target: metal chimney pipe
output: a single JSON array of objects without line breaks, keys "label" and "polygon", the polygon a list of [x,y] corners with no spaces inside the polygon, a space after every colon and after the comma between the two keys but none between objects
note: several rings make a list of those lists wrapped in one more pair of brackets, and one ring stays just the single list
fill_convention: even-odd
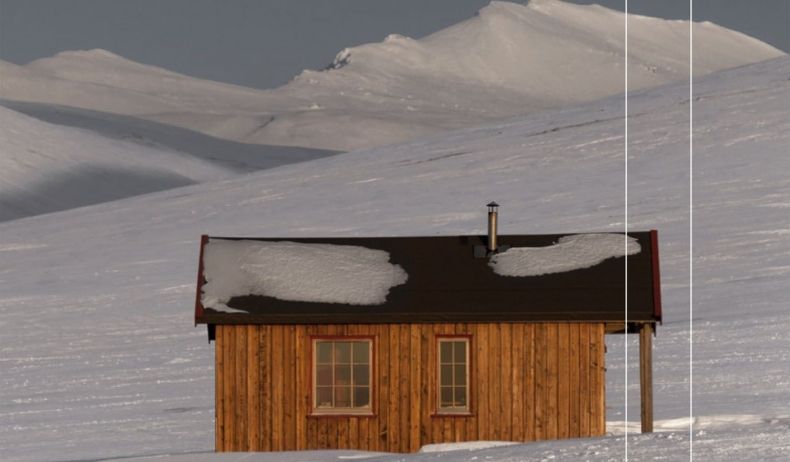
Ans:
[{"label": "metal chimney pipe", "polygon": [[487,249],[490,253],[496,251],[497,247],[497,235],[498,207],[499,205],[495,202],[491,202],[487,204],[488,210],[488,232]]}]

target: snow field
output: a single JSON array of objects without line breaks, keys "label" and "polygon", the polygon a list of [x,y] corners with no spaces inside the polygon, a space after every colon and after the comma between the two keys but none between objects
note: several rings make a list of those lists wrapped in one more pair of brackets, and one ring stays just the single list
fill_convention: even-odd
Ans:
[{"label": "snow field", "polygon": [[[420,139],[405,144],[355,152],[260,172],[229,180],[196,185],[100,205],[0,224],[2,238],[0,320],[3,329],[0,386],[0,451],[6,460],[71,460],[181,453],[195,461],[193,453],[213,449],[213,354],[204,329],[191,327],[199,234],[268,236],[451,235],[485,232],[485,202],[499,201],[501,233],[621,231],[623,227],[622,97],[615,97],[588,104]],[[711,75],[695,83],[694,412],[701,422],[726,416],[759,416],[749,423],[735,422],[694,429],[695,455],[702,460],[783,460],[790,445],[786,416],[790,414],[790,359],[784,334],[790,327],[785,287],[790,273],[787,207],[790,202],[790,172],[789,61],[786,57]],[[629,222],[632,229],[659,229],[665,322],[654,341],[656,420],[675,422],[674,431],[630,436],[631,460],[686,458],[689,432],[682,430],[682,419],[688,415],[688,87],[679,84],[633,93],[630,99]],[[599,439],[540,443],[459,453],[383,456],[378,460],[517,460],[530,459],[601,460],[622,459],[622,435]],[[623,337],[608,337],[607,411],[610,422],[623,421],[623,395],[629,394],[629,422],[638,420],[638,387],[635,338],[630,340],[629,389],[624,389]],[[276,461],[277,455],[205,455],[213,461],[240,457]],[[306,453],[285,455],[293,460],[314,457]]]}]

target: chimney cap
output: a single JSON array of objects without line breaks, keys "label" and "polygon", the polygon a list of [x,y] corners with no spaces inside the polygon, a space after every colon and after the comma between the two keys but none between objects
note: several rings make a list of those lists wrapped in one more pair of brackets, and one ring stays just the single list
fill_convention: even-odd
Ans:
[{"label": "chimney cap", "polygon": [[493,201],[489,203],[488,202],[487,207],[493,208],[498,207],[499,207],[499,203],[498,205],[497,203]]}]

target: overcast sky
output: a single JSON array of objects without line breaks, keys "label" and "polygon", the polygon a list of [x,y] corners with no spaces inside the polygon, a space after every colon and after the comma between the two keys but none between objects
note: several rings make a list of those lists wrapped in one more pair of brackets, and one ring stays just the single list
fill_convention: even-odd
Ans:
[{"label": "overcast sky", "polygon": [[[282,85],[304,68],[319,69],[330,63],[337,52],[346,47],[381,40],[391,32],[417,38],[471,17],[488,0],[98,0],[0,0],[0,59],[20,64],[64,50],[103,48],[131,59],[199,77],[262,88]],[[695,20],[709,20],[754,36],[790,52],[790,0],[694,0]],[[630,0],[629,8],[632,12],[675,19],[688,17],[689,0]],[[623,10],[624,0],[571,0],[577,3],[597,3]]]}]

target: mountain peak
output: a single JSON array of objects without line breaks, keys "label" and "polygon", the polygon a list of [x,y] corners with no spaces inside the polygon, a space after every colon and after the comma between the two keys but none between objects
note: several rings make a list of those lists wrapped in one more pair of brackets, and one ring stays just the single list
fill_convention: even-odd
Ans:
[{"label": "mountain peak", "polygon": [[55,55],[58,56],[62,55],[65,56],[95,57],[109,58],[120,59],[126,59],[108,50],[100,48],[93,48],[95,49],[79,50],[69,50],[58,53]]},{"label": "mountain peak", "polygon": [[142,72],[148,75],[154,74],[161,76],[181,77],[181,75],[156,66],[140,63],[104,49],[96,48],[85,50],[69,50],[60,52],[50,57],[38,59],[27,64],[27,68],[48,72],[64,78],[74,78],[87,73],[107,73],[111,72],[130,73]]},{"label": "mountain peak", "polygon": [[136,63],[131,60],[105,49],[97,48],[93,49],[69,50],[59,52],[52,56],[34,61],[30,64],[43,61],[56,59],[61,60],[87,60],[108,62],[109,61],[113,61],[129,63]]},{"label": "mountain peak", "polygon": [[481,8],[479,12],[513,11],[515,9],[522,9],[525,5],[520,4],[509,1],[499,0],[492,0],[489,4]]}]

